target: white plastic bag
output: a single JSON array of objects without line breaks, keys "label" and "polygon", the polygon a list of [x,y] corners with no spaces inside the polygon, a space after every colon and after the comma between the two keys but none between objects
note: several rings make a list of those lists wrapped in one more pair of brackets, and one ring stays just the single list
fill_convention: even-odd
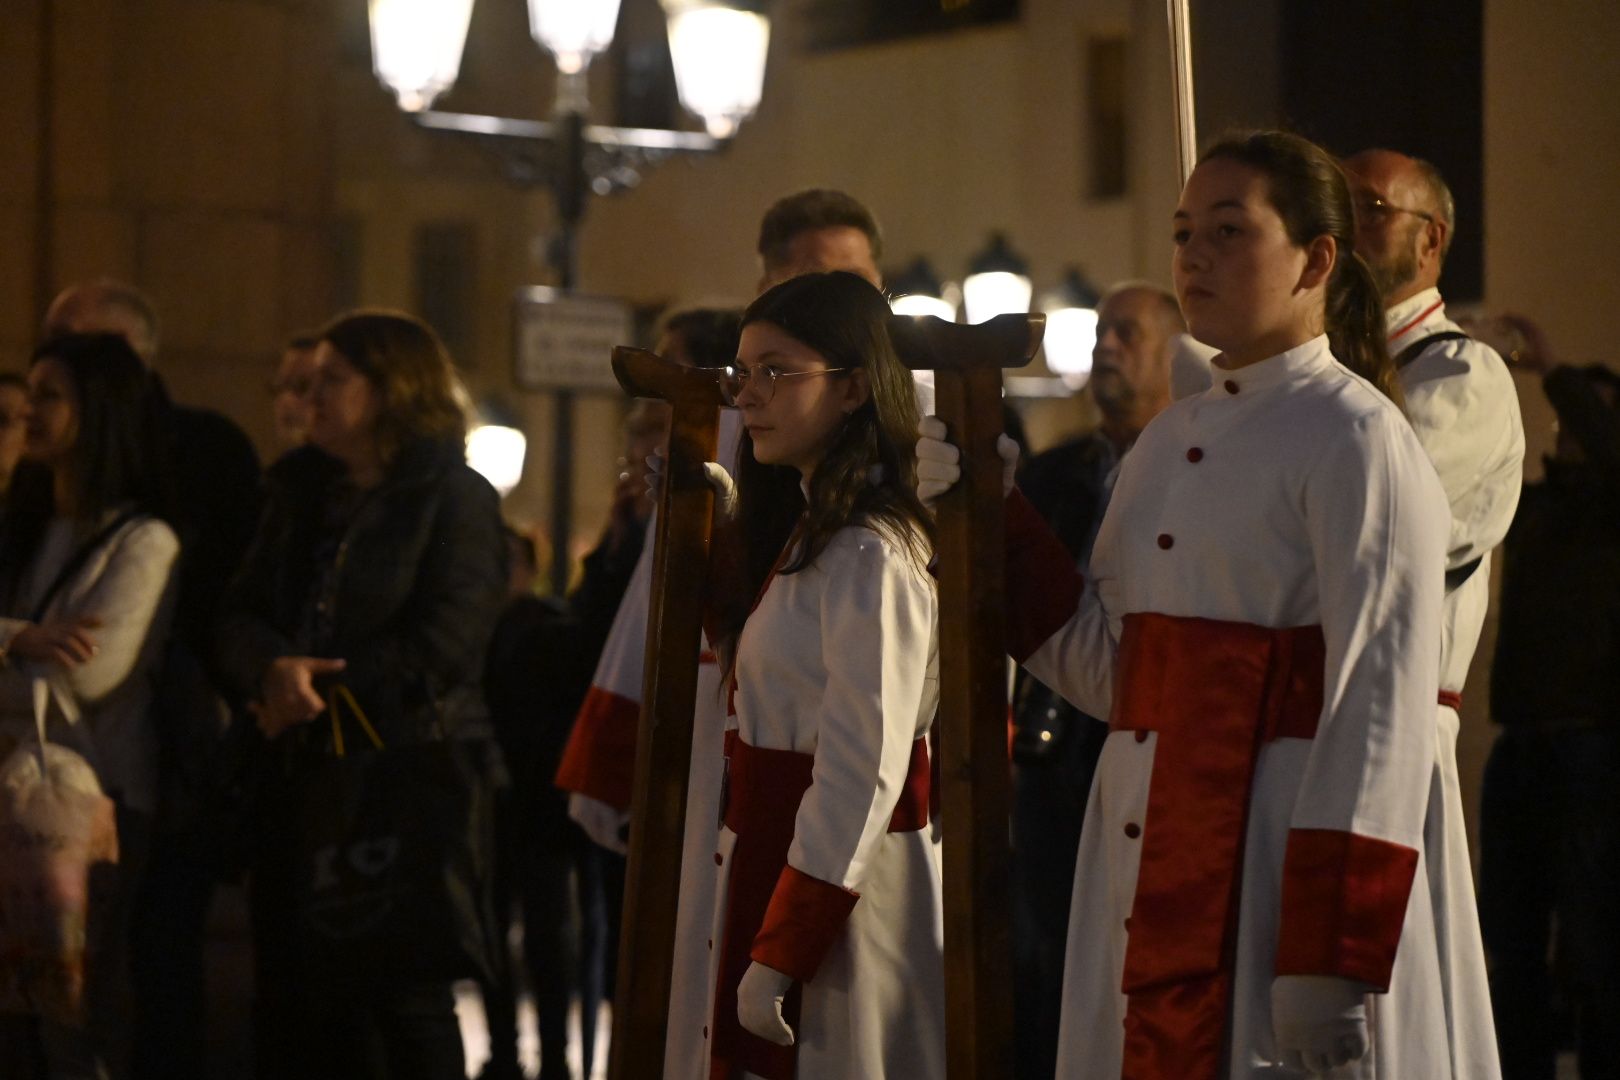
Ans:
[{"label": "white plastic bag", "polygon": [[[95,863],[118,860],[114,804],[103,793],[91,766],[78,753],[45,740],[45,716],[53,690],[42,678],[33,684],[39,742],[15,748],[0,766],[0,1011],[29,1013],[67,1024],[82,1023],[90,869]],[[64,702],[69,716],[77,712]]]}]

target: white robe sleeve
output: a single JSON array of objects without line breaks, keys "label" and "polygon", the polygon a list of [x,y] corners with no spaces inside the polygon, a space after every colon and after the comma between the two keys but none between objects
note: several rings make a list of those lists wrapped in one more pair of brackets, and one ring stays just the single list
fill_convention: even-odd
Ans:
[{"label": "white robe sleeve", "polygon": [[857,893],[871,856],[886,833],[909,770],[929,679],[937,608],[935,585],[912,559],[870,530],[853,530],[836,539],[819,560],[828,580],[821,607],[821,637],[827,680],[818,715],[812,782],[799,807],[787,864],[803,874]]},{"label": "white robe sleeve", "polygon": [[1307,479],[1304,506],[1315,565],[1325,651],[1323,707],[1294,808],[1285,860],[1277,975],[1334,975],[1386,989],[1417,863],[1432,771],[1438,669],[1437,642],[1443,585],[1442,559],[1448,528],[1446,509],[1433,470],[1400,414],[1382,407],[1359,416],[1351,434],[1328,446]]}]

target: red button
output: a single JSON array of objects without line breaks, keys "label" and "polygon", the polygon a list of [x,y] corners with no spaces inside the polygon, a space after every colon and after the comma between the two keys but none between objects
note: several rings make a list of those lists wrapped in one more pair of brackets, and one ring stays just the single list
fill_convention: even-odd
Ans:
[{"label": "red button", "polygon": [[1188,450],[1186,455],[1188,462],[1196,463],[1202,460],[1204,453],[1201,448],[1193,447]]},{"label": "red button", "polygon": [[715,853],[714,860],[716,865],[723,865],[723,856],[719,853]]},{"label": "red button", "polygon": [[1129,823],[1124,826],[1124,832],[1127,837],[1131,839],[1135,839],[1139,837],[1141,833],[1140,827],[1135,823]]},{"label": "red button", "polygon": [[1142,743],[1146,741],[1148,737],[1148,732],[1141,730],[1137,730],[1135,733],[1135,739],[1138,743]]},{"label": "red button", "polygon": [[1238,384],[1232,380],[1226,380],[1223,387],[1231,394],[1237,394],[1240,388]]},{"label": "red button", "polygon": [[1158,546],[1162,549],[1168,550],[1173,546],[1174,540],[1172,536],[1166,533],[1158,535],[1157,542]]}]

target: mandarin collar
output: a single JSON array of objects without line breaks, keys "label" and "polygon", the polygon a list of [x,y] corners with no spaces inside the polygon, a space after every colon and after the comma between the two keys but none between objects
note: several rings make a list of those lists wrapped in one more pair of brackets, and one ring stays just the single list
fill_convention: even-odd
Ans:
[{"label": "mandarin collar", "polygon": [[1326,367],[1332,360],[1327,336],[1323,334],[1282,353],[1235,370],[1226,370],[1216,362],[1211,365],[1212,386],[1205,392],[1204,397],[1228,398],[1281,385],[1312,374]]},{"label": "mandarin collar", "polygon": [[1430,287],[1399,302],[1386,310],[1386,334],[1392,334],[1396,330],[1404,327],[1429,308],[1438,304],[1442,305],[1435,314],[1443,314],[1442,297],[1437,287]]}]

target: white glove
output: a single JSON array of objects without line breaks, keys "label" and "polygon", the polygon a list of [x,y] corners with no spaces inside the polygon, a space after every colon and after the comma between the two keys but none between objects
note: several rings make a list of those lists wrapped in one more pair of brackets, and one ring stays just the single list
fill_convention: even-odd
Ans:
[{"label": "white glove", "polygon": [[1272,981],[1271,996],[1273,1026],[1278,1048],[1286,1063],[1293,1064],[1295,1056],[1305,1070],[1314,1075],[1325,1076],[1334,1068],[1361,1059],[1369,1050],[1369,1036],[1365,1001],[1366,987],[1357,981],[1332,976],[1296,975],[1278,977]]},{"label": "white glove", "polygon": [[[707,461],[703,463],[704,478],[716,495],[716,515],[721,520],[729,521],[735,517],[738,497],[735,483],[726,469],[717,462]],[[664,452],[660,449],[655,451],[645,459],[647,467],[646,479],[647,487],[652,499],[656,501],[661,491],[665,469]]]},{"label": "white glove", "polygon": [[602,847],[620,854],[627,854],[628,848],[626,839],[630,815],[604,802],[577,792],[569,794],[568,807],[568,816],[580,826],[591,841]]},{"label": "white glove", "polygon": [[[926,507],[960,480],[960,449],[947,441],[945,424],[938,417],[929,415],[920,420],[918,430],[919,438],[916,448],[918,487],[917,494]],[[997,439],[997,451],[1003,462],[1003,496],[1012,492],[1019,455],[1017,442],[1003,433]]]},{"label": "white glove", "polygon": [[782,1010],[784,998],[794,981],[792,977],[756,961],[750,963],[739,984],[737,993],[739,1022],[744,1029],[769,1042],[783,1046],[791,1046],[794,1042],[794,1033],[783,1017]]}]

